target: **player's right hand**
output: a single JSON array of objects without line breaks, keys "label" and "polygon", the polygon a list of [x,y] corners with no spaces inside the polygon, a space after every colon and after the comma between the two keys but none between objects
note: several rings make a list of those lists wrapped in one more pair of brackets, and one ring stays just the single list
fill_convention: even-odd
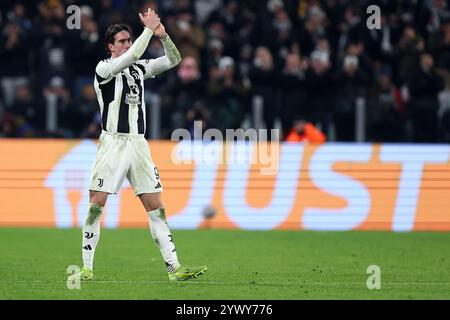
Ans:
[{"label": "player's right hand", "polygon": [[143,14],[139,13],[139,18],[140,16],[141,21],[145,26],[153,31],[157,28],[160,23],[160,19],[156,12],[149,8],[148,8],[147,12]]}]

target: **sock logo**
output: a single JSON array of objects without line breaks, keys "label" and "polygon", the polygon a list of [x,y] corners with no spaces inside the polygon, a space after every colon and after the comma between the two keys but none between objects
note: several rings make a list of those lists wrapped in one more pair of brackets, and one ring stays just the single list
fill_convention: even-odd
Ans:
[{"label": "sock logo", "polygon": [[85,232],[85,238],[87,239],[91,239],[93,237],[93,233]]},{"label": "sock logo", "polygon": [[99,177],[98,181],[99,179],[98,187],[102,187],[103,185],[103,180],[105,179],[100,179]]},{"label": "sock logo", "polygon": [[159,181],[155,187],[155,189],[160,188],[161,188],[161,185]]},{"label": "sock logo", "polygon": [[166,262],[165,261],[166,267],[168,272],[174,272],[175,270],[175,268],[170,264]]},{"label": "sock logo", "polygon": [[[170,238],[169,242],[174,243],[173,238],[173,236],[172,235],[168,235],[169,239]],[[176,252],[175,246],[174,249],[170,252]]]},{"label": "sock logo", "polygon": [[85,250],[92,250],[92,247],[89,245],[87,245],[82,248]]}]

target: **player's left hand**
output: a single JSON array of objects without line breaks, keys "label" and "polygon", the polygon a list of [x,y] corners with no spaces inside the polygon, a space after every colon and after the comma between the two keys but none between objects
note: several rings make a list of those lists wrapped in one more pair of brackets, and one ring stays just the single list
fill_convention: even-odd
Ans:
[{"label": "player's left hand", "polygon": [[164,25],[161,22],[156,29],[154,31],[154,35],[161,39],[165,38],[167,35],[167,33],[166,33]]}]

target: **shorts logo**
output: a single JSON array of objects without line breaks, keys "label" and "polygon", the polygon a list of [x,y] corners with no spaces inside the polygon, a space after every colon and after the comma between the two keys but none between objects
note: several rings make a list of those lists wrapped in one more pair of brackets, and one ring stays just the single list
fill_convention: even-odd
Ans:
[{"label": "shorts logo", "polygon": [[93,238],[93,233],[85,232],[85,237],[86,239],[90,239]]},{"label": "shorts logo", "polygon": [[99,177],[98,181],[99,179],[98,187],[102,187],[103,185],[103,183],[104,179],[100,179]]},{"label": "shorts logo", "polygon": [[160,188],[161,188],[161,185],[159,181],[155,187],[155,189]]}]

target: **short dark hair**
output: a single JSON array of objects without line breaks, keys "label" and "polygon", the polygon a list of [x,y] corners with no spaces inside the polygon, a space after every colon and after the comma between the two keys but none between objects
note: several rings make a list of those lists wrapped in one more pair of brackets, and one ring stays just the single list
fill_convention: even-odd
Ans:
[{"label": "short dark hair", "polygon": [[107,52],[110,53],[110,51],[108,47],[108,44],[114,44],[116,34],[122,31],[126,31],[130,33],[131,36],[131,28],[127,24],[119,23],[120,24],[116,24],[110,25],[105,34],[105,44]]}]

